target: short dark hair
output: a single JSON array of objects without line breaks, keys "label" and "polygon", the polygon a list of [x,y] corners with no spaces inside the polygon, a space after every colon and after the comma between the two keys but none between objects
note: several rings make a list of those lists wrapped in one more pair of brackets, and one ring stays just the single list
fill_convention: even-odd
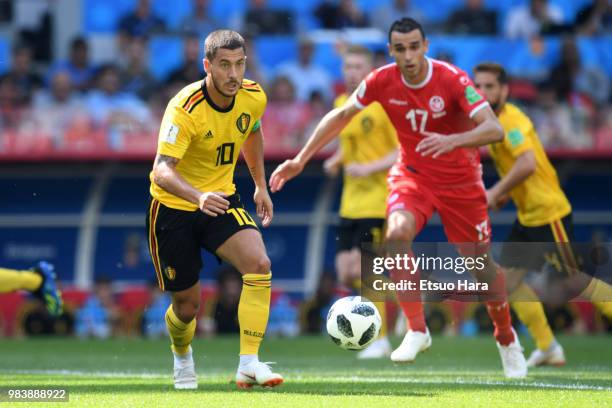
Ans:
[{"label": "short dark hair", "polygon": [[241,47],[246,54],[245,40],[238,32],[231,30],[217,30],[210,33],[206,38],[204,46],[206,59],[210,60],[214,59],[218,50],[221,49],[235,50]]},{"label": "short dark hair", "polygon": [[412,18],[404,17],[400,19],[393,22],[389,30],[388,34],[388,38],[389,44],[391,41],[391,36],[392,32],[408,33],[416,29],[420,32],[424,40],[426,36],[422,26],[419,22]]},{"label": "short dark hair", "polygon": [[368,60],[372,62],[373,60],[373,54],[371,50],[364,46],[363,45],[353,44],[354,45],[349,45],[344,53],[344,55],[350,55],[350,54],[363,56],[367,58]]},{"label": "short dark hair", "polygon": [[508,83],[508,77],[506,71],[502,65],[494,62],[482,62],[475,66],[474,73],[482,72],[486,72],[494,74],[500,84],[504,85]]}]

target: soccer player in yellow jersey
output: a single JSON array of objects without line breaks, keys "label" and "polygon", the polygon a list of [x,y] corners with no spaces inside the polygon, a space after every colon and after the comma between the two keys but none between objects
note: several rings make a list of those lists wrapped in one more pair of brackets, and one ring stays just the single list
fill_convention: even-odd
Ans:
[{"label": "soccer player in yellow jersey", "polygon": [[[387,172],[397,158],[398,152],[397,148],[398,144],[395,130],[380,103],[373,103],[360,112],[344,127],[339,136],[340,146],[338,151],[324,163],[326,171],[331,174],[336,174],[340,167],[344,168],[343,186],[340,209],[340,221],[336,259],[336,269],[341,282],[350,287],[359,287],[361,267],[361,243],[380,243],[382,235],[386,212],[386,199],[388,194],[386,180]],[[343,74],[347,92],[336,99],[335,107],[342,106],[350,95],[373,68],[373,54],[366,47],[354,45],[347,48],[343,56]],[[375,302],[381,315],[382,325],[379,338],[366,349],[358,354],[358,358],[364,359],[388,357],[391,352],[391,346],[386,335],[387,328],[384,302]]]},{"label": "soccer player in yellow jersey", "polygon": [[61,315],[63,311],[63,303],[61,293],[56,284],[56,276],[53,265],[47,262],[42,261],[30,270],[19,270],[0,268],[0,293],[7,293],[20,290],[26,291],[40,298],[44,303],[50,315],[55,316]]},{"label": "soccer player in yellow jersey", "polygon": [[202,266],[201,247],[236,267],[242,275],[243,285],[238,311],[240,330],[240,362],[235,376],[238,388],[249,388],[255,385],[271,387],[281,384],[284,379],[258,360],[258,352],[268,321],[271,290],[271,265],[260,233],[255,223],[242,204],[233,182],[234,169],[241,149],[255,184],[254,198],[257,214],[266,228],[273,219],[273,205],[267,190],[264,170],[263,137],[260,121],[266,107],[266,95],[257,83],[244,79],[246,61],[244,40],[239,33],[229,30],[218,30],[209,34],[204,42],[206,78],[186,86],[168,103],[160,129],[157,153],[151,174],[150,192],[152,197],[147,216],[147,223],[150,252],[161,290],[172,292],[172,303],[165,314],[174,356],[174,383],[176,389],[195,389],[197,385],[191,343],[194,336],[200,299],[199,273]]},{"label": "soccer player in yellow jersey", "polygon": [[[536,295],[522,280],[529,269],[538,269],[547,261],[558,259],[553,264],[559,268],[564,264],[567,272],[580,267],[570,245],[573,233],[572,208],[560,185],[555,169],[549,161],[531,121],[517,106],[507,102],[508,95],[507,74],[501,65],[494,63],[481,63],[474,68],[476,87],[483,93],[496,113],[505,133],[504,141],[489,145],[489,151],[501,179],[487,191],[488,208],[497,209],[504,205],[510,196],[518,209],[518,217],[506,242],[557,242],[556,251],[549,253],[527,254],[511,244],[503,245],[500,264],[508,269],[507,289],[511,295],[510,300],[517,299],[512,305],[521,321],[525,323],[535,340],[537,348],[528,359],[528,366],[565,364],[564,350],[556,341],[545,316],[543,308]],[[592,299],[612,299],[611,287],[594,278],[583,294]],[[612,302],[595,302],[596,306],[608,317],[612,317]]]}]

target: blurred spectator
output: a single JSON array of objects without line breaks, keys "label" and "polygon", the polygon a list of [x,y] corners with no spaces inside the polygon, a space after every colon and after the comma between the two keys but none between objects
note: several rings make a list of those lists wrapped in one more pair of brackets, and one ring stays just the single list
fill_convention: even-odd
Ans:
[{"label": "blurred spectator", "polygon": [[98,88],[87,95],[86,106],[96,126],[108,128],[109,144],[114,148],[120,148],[123,142],[123,137],[128,133],[138,131],[148,126],[153,126],[152,116],[147,106],[133,94],[121,91],[121,86],[118,68],[112,65],[108,65],[100,69],[97,82]]},{"label": "blurred spectator", "polygon": [[576,14],[575,25],[576,33],[584,36],[588,36],[612,34],[612,3],[608,0],[595,0],[590,4],[585,6]]},{"label": "blurred spectator", "polygon": [[159,288],[157,281],[150,281],[149,288],[150,300],[147,306],[143,312],[142,321],[142,331],[143,335],[150,338],[167,336],[167,331],[165,317],[166,310],[167,310],[171,303],[171,299],[167,292],[162,292]]},{"label": "blurred spectator", "polygon": [[62,61],[54,65],[49,71],[47,82],[50,82],[57,71],[67,72],[70,76],[72,86],[76,89],[82,91],[86,90],[90,87],[95,71],[89,61],[89,50],[88,45],[85,39],[81,37],[75,37],[71,43],[70,52],[68,61]]},{"label": "blurred spectator", "polygon": [[606,74],[597,66],[583,67],[575,39],[571,38],[566,38],[562,43],[560,61],[551,71],[550,78],[557,92],[557,98],[567,101],[576,92],[588,97],[590,101],[602,106],[608,101],[610,82]]},{"label": "blurred spectator", "polygon": [[304,138],[308,136],[305,133],[311,121],[311,114],[308,104],[297,100],[294,87],[288,78],[284,76],[278,76],[273,81],[270,88],[268,105],[265,113],[263,126],[265,134],[265,141],[266,151],[283,151],[300,149],[304,142]]},{"label": "blurred spectator", "polygon": [[244,37],[245,42],[246,54],[247,59],[246,62],[246,67],[245,78],[255,81],[264,87],[264,90],[267,80],[267,73],[263,71],[262,67],[261,67],[256,47],[256,44],[249,35]]},{"label": "blurred spectator", "polygon": [[51,138],[56,146],[60,144],[66,130],[72,122],[77,112],[82,111],[82,102],[80,97],[75,91],[71,79],[70,73],[67,71],[56,70],[51,80],[50,89],[37,92],[34,97],[33,104],[32,118],[38,130]]},{"label": "blurred spectator", "polygon": [[119,30],[124,37],[147,37],[153,34],[165,31],[166,28],[163,20],[153,14],[150,4],[150,0],[139,0],[136,9],[131,13],[121,18],[119,25]]},{"label": "blurred spectator", "polygon": [[330,100],[332,83],[330,76],[324,68],[318,65],[313,62],[314,45],[309,39],[302,39],[299,45],[297,61],[288,61],[281,64],[275,74],[286,76],[292,83],[296,91],[297,99],[301,101],[308,101],[313,92],[317,91],[325,96],[325,99]]},{"label": "blurred spectator", "polygon": [[9,81],[13,83],[17,91],[17,98],[20,104],[30,104],[34,91],[38,89],[42,86],[42,79],[35,71],[32,62],[32,48],[23,44],[18,44],[13,50],[13,57],[11,69],[2,77],[7,77]]},{"label": "blurred spectator", "polygon": [[600,114],[598,123],[594,132],[594,144],[593,148],[601,151],[602,150],[612,151],[612,107],[608,106]]},{"label": "blurred spectator", "polygon": [[3,23],[2,24],[11,22],[13,19],[13,7],[14,9],[13,1],[0,1],[0,23]]},{"label": "blurred spectator", "polygon": [[552,25],[561,25],[563,17],[561,10],[555,5],[549,4],[547,0],[530,0],[530,4],[517,6],[511,9],[506,20],[505,35],[510,38],[520,38],[527,39],[548,31]]},{"label": "blurred spectator", "polygon": [[371,23],[371,25],[379,29],[386,34],[389,30],[393,22],[405,16],[408,16],[418,21],[422,24],[426,32],[428,31],[425,16],[421,11],[412,4],[410,0],[393,0],[390,2],[385,2],[374,11]]},{"label": "blurred spectator", "polygon": [[266,35],[275,35],[290,34],[294,31],[292,15],[288,10],[278,9],[271,9],[266,6],[266,0],[250,0],[250,6],[246,12],[244,19],[242,31],[247,35],[251,36]]},{"label": "blurred spectator", "polygon": [[390,58],[386,49],[379,49],[375,51],[374,52],[373,66],[376,68],[381,67],[390,63]]},{"label": "blurred spectator", "polygon": [[322,28],[329,29],[334,29],[368,27],[368,19],[367,17],[352,0],[339,0],[338,2],[334,1],[324,1],[315,11],[315,15],[319,20]]},{"label": "blurred spectator", "polygon": [[216,332],[220,334],[235,334],[239,333],[238,313],[238,307],[240,299],[242,286],[242,277],[239,271],[231,265],[223,265],[219,270],[217,276],[217,299],[216,304],[213,309],[213,318],[215,322]]},{"label": "blurred spectator", "polygon": [[316,292],[312,298],[304,302],[301,308],[301,325],[302,333],[315,334],[320,334],[324,329],[326,322],[326,318],[330,307],[337,298],[335,289],[336,287],[335,273],[331,272],[324,272],[320,278],[319,285]]},{"label": "blurred spectator", "polygon": [[95,282],[94,291],[77,312],[75,319],[75,333],[80,337],[108,338],[115,333],[120,314],[120,310],[117,306],[114,298],[110,279],[106,278],[100,278]]},{"label": "blurred spectator", "polygon": [[497,33],[497,12],[485,9],[482,0],[465,0],[465,6],[452,13],[446,23],[446,32],[450,33],[459,34],[486,35],[493,35]]},{"label": "blurred spectator", "polygon": [[127,50],[126,66],[121,70],[121,75],[122,91],[134,94],[145,101],[149,99],[156,87],[156,83],[148,68],[147,43],[145,37],[136,37],[130,40]]},{"label": "blurred spectator", "polygon": [[532,119],[542,143],[547,148],[568,148],[577,149],[590,147],[592,144],[591,136],[588,132],[587,119],[584,113],[579,110],[572,110],[566,102],[558,102],[555,87],[551,82],[545,82],[540,85],[536,103],[529,111],[529,115]]},{"label": "blurred spectator", "polygon": [[[306,138],[310,137],[310,136],[320,121],[331,108],[330,104],[325,100],[319,91],[314,91],[311,96],[308,102],[311,115],[311,119],[304,136]],[[337,150],[338,142],[336,137],[334,140],[321,149],[321,152],[333,152]]]},{"label": "blurred spectator", "polygon": [[169,82],[181,81],[185,85],[201,80],[204,76],[202,57],[203,45],[203,39],[201,43],[199,38],[194,36],[190,36],[185,38],[184,42],[183,63],[180,67],[170,73],[167,80]]},{"label": "blurred spectator", "polygon": [[266,335],[289,337],[294,337],[298,335],[300,330],[298,322],[298,311],[291,301],[291,299],[285,294],[281,292],[271,303],[268,325],[266,331]]},{"label": "blurred spectator", "polygon": [[185,17],[181,23],[180,28],[181,32],[186,35],[194,35],[203,41],[206,36],[211,32],[221,28],[222,24],[209,14],[209,0],[193,0],[193,9],[192,14]]},{"label": "blurred spectator", "polygon": [[20,124],[22,115],[24,113],[25,105],[17,86],[7,74],[0,77],[0,130],[4,131],[15,128]]}]

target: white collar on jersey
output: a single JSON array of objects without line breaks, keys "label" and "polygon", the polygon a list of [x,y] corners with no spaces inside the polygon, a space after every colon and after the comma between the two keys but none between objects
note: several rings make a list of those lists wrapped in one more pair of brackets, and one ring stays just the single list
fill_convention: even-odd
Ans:
[{"label": "white collar on jersey", "polygon": [[414,89],[418,89],[424,87],[430,80],[432,76],[433,70],[433,62],[427,57],[425,57],[426,62],[428,65],[428,69],[427,74],[425,78],[421,83],[417,84],[412,84],[408,83],[400,72],[400,76],[403,83],[403,84],[409,88]]}]

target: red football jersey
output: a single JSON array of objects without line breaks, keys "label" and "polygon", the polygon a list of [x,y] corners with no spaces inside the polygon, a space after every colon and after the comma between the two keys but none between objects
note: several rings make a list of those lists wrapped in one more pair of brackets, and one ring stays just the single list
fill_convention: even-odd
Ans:
[{"label": "red football jersey", "polygon": [[460,148],[434,159],[430,156],[424,157],[414,149],[424,137],[422,132],[433,132],[443,134],[451,134],[463,132],[475,128],[475,123],[471,119],[478,111],[488,105],[485,98],[480,94],[467,74],[453,65],[427,57],[428,70],[427,75],[422,83],[414,85],[408,83],[402,76],[399,68],[395,63],[384,66],[370,73],[361,84],[356,93],[356,104],[361,108],[377,100],[382,105],[396,129],[401,147],[399,160],[392,169],[390,175],[400,176],[404,174],[424,179],[436,185],[462,185],[481,181],[482,173],[478,148]]}]

